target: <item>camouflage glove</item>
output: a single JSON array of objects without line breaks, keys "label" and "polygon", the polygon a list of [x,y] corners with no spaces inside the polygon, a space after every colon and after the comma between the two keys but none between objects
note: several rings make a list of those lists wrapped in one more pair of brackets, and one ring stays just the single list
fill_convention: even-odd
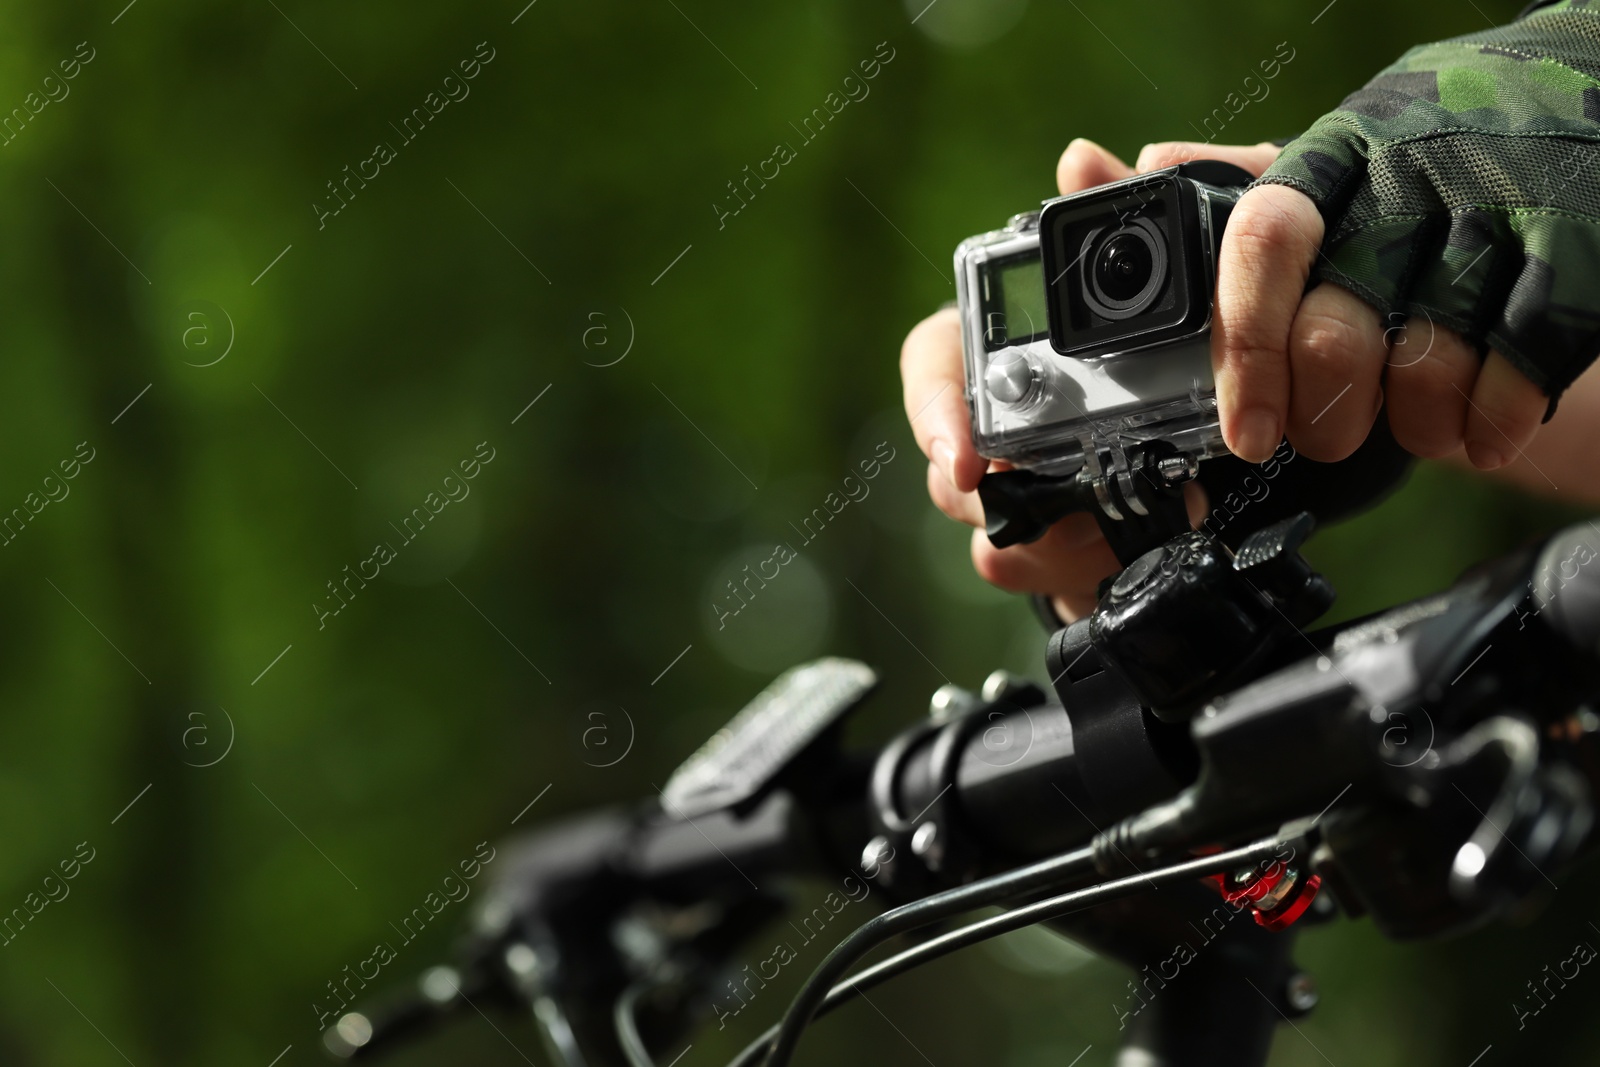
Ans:
[{"label": "camouflage glove", "polygon": [[1456,330],[1482,351],[1496,349],[1551,398],[1551,404],[1600,355],[1600,14],[1585,0],[1562,0],[1510,25],[1414,48],[1290,144],[1257,184],[1285,184],[1314,199],[1326,222],[1326,238],[1312,276],[1354,292],[1398,323],[1413,314]]}]

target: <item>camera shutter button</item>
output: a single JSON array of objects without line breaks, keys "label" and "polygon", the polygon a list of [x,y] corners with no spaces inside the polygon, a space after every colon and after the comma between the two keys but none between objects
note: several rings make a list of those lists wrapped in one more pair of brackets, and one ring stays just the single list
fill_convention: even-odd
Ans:
[{"label": "camera shutter button", "polygon": [[985,373],[985,384],[990,395],[998,402],[1015,405],[1031,396],[1039,377],[1027,359],[1017,358],[1008,361],[991,363]]}]

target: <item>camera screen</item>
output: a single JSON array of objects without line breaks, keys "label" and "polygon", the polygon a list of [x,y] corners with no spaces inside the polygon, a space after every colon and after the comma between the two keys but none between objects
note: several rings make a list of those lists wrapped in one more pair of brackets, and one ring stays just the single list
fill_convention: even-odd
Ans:
[{"label": "camera screen", "polygon": [[985,331],[986,347],[992,351],[1011,345],[1020,344],[1048,334],[1048,313],[1042,263],[1039,254],[1028,254],[1000,262],[985,274]]}]

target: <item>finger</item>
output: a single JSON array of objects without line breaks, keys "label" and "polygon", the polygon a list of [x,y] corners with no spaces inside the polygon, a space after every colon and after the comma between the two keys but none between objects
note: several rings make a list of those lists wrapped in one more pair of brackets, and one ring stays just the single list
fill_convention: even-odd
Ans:
[{"label": "finger", "polygon": [[1212,348],[1221,423],[1225,441],[1233,452],[1249,462],[1262,463],[1275,451],[1283,435],[1290,395],[1289,336],[1309,272],[1323,235],[1323,222],[1313,202],[1301,193],[1284,186],[1266,185],[1247,191],[1237,203],[1224,231],[1220,256]]},{"label": "finger", "polygon": [[927,480],[929,495],[936,507],[948,517],[981,529],[985,526],[984,514],[981,502],[976,492],[960,492],[934,463],[929,463]]},{"label": "finger", "polygon": [[1289,338],[1291,385],[1287,436],[1297,451],[1318,462],[1333,462],[1349,456],[1366,438],[1382,402],[1381,379],[1387,349],[1382,321],[1377,310],[1346,290],[1323,283],[1304,296],[1295,315]]},{"label": "finger", "polygon": [[1547,409],[1548,400],[1538,388],[1498,352],[1491,351],[1483,364],[1471,393],[1464,436],[1467,455],[1474,466],[1481,470],[1492,470],[1503,466],[1519,455],[1534,436]]},{"label": "finger", "polygon": [[[1037,542],[996,550],[981,529],[975,532],[972,548],[973,563],[980,576],[992,584],[1014,592],[1039,593],[1067,601],[1078,610],[1062,612],[1064,618],[1086,613],[1085,602],[1092,608],[1100,581],[1121,568],[1092,514],[1075,513],[1058,522]],[[1186,509],[1191,527],[1197,527],[1205,517],[1209,506],[1206,494],[1198,482],[1190,482],[1184,489]]]},{"label": "finger", "polygon": [[1500,472],[1507,480],[1534,492],[1550,493],[1555,487],[1550,475],[1554,473],[1560,476],[1559,492],[1565,498],[1592,508],[1600,504],[1600,469],[1594,462],[1595,441],[1594,420],[1600,413],[1600,363],[1595,363],[1579,377],[1563,396],[1560,408],[1551,421],[1541,425],[1531,444]]},{"label": "finger", "polygon": [[[1093,598],[1100,581],[1119,570],[1120,565],[1109,545],[1097,531],[1082,544],[1083,528],[1077,524],[1062,522],[1053,527],[1037,542],[1000,549],[994,547],[982,529],[974,531],[971,550],[974,568],[985,581],[1012,592],[1039,593],[1076,602]],[[1073,516],[1087,521],[1093,527],[1093,519],[1087,516]]]},{"label": "finger", "polygon": [[926,457],[937,466],[954,488],[964,492],[973,490],[988,465],[971,443],[969,415],[964,397],[964,380],[959,313],[954,309],[945,309],[920,322],[908,335],[902,349],[901,364],[904,403],[916,441]]},{"label": "finger", "polygon": [[1139,174],[1161,169],[1198,159],[1216,160],[1235,164],[1258,178],[1283,150],[1270,142],[1247,146],[1217,145],[1194,142],[1175,141],[1147,144],[1140,152],[1134,168]]},{"label": "finger", "polygon": [[1110,151],[1089,140],[1078,138],[1069,143],[1058,163],[1057,174],[1059,191],[1065,195],[1133,176],[1135,171]]},{"label": "finger", "polygon": [[1453,453],[1463,445],[1468,401],[1482,362],[1477,352],[1456,332],[1425,319],[1411,318],[1401,331],[1391,331],[1391,345],[1386,365],[1384,390],[1390,425],[1396,441],[1410,453],[1425,458],[1437,458]]}]

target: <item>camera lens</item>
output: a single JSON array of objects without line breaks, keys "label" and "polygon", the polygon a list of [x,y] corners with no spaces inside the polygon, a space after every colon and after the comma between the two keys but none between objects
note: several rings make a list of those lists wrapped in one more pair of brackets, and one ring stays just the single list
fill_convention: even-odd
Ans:
[{"label": "camera lens", "polygon": [[1155,267],[1154,258],[1146,241],[1131,233],[1114,234],[1101,247],[1094,266],[1096,287],[1115,302],[1134,300],[1150,282]]},{"label": "camera lens", "polygon": [[1102,318],[1121,320],[1136,316],[1154,304],[1162,291],[1167,278],[1168,262],[1164,235],[1150,219],[1138,218],[1119,226],[1103,228],[1089,234],[1083,245],[1082,297],[1091,311]]}]

